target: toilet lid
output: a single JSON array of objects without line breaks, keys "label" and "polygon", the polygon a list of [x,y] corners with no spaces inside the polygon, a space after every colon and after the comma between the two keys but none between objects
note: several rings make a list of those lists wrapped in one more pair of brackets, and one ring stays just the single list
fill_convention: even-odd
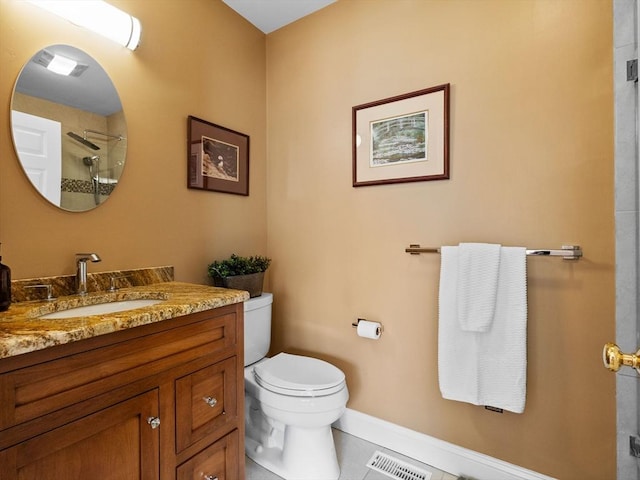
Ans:
[{"label": "toilet lid", "polygon": [[273,392],[296,396],[318,396],[329,395],[339,391],[344,388],[345,376],[343,372],[332,364],[318,359],[284,353],[281,353],[255,366],[254,371],[256,382],[261,386]]}]

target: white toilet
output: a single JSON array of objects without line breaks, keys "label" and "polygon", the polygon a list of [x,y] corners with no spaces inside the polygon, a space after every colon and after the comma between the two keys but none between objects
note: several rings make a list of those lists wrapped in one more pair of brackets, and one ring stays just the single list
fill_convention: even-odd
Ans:
[{"label": "white toilet", "polygon": [[310,357],[281,353],[269,358],[265,358],[270,346],[272,293],[264,293],[259,297],[254,297],[244,303],[245,371],[245,449],[247,456],[260,465],[287,480],[338,480],[340,473],[330,426],[345,412],[348,393],[344,373],[332,364]]}]

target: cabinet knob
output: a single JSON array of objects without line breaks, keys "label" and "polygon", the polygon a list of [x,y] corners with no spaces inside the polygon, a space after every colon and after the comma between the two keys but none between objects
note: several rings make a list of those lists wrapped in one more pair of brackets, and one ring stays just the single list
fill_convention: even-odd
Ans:
[{"label": "cabinet knob", "polygon": [[203,400],[211,407],[215,407],[215,406],[217,403],[217,399],[209,396],[206,397],[203,397]]},{"label": "cabinet knob", "polygon": [[155,429],[159,427],[160,425],[160,419],[157,417],[149,417],[147,419],[147,423],[152,427],[150,428]]},{"label": "cabinet knob", "polygon": [[218,476],[208,475],[205,474],[203,478],[205,479],[203,480],[218,480]]}]

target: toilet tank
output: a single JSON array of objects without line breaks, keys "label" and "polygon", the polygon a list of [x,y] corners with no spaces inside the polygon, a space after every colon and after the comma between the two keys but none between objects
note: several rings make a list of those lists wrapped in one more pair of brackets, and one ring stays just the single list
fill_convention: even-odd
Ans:
[{"label": "toilet tank", "polygon": [[271,311],[273,295],[270,293],[263,292],[261,296],[251,298],[244,302],[244,367],[256,362],[265,357],[269,350],[271,337]]}]

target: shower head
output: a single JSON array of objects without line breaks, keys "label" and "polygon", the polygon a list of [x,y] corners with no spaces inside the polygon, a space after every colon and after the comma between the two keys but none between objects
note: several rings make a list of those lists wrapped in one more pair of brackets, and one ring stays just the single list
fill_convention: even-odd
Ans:
[{"label": "shower head", "polygon": [[100,150],[100,147],[73,132],[67,132],[67,135],[84,145],[94,150]]}]

